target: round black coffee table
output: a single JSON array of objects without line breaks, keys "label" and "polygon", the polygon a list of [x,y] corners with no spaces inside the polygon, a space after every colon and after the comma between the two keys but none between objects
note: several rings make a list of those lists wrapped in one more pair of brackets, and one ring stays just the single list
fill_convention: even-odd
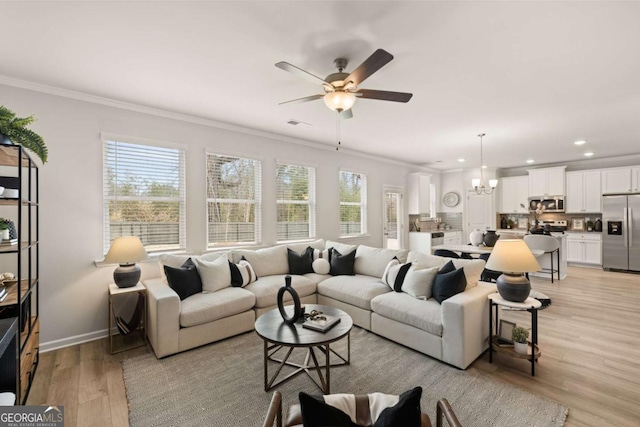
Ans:
[{"label": "round black coffee table", "polygon": [[[340,317],[340,322],[326,332],[319,332],[302,327],[304,322],[299,321],[292,325],[287,325],[283,320],[277,308],[262,315],[256,320],[255,327],[256,332],[264,341],[264,390],[268,391],[286,382],[301,373],[305,372],[324,394],[330,394],[330,367],[346,365],[350,365],[350,334],[353,324],[351,317],[343,311],[332,307],[314,304],[305,304],[307,314],[314,310],[320,311],[329,316]],[[347,336],[347,353],[346,358],[330,348],[330,344]],[[296,363],[289,361],[289,357],[295,348],[307,348],[307,353],[303,363]],[[285,365],[297,368],[280,380],[275,382],[282,369]],[[270,361],[280,364],[273,375],[269,380],[268,367]],[[319,362],[314,349],[319,350],[324,356],[324,365]],[[330,363],[330,356],[331,352],[342,361],[336,363]],[[284,357],[280,358],[274,356],[281,350],[285,351]],[[315,371],[319,377],[320,383],[312,376],[310,371]],[[288,311],[292,311],[293,307],[287,307]],[[326,370],[323,377],[322,369]]]}]

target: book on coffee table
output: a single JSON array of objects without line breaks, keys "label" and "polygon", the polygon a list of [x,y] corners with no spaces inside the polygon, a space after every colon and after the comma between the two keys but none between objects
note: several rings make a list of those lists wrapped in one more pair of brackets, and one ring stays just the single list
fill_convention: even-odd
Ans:
[{"label": "book on coffee table", "polygon": [[340,317],[331,316],[323,315],[326,319],[321,319],[323,320],[318,319],[312,320],[308,319],[301,325],[305,328],[321,332],[326,332],[340,322]]}]

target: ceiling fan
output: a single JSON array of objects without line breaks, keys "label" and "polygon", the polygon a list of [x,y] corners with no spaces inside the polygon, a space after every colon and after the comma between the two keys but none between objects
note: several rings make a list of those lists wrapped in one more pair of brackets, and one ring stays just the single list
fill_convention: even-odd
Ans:
[{"label": "ceiling fan", "polygon": [[353,117],[351,109],[357,98],[372,99],[407,103],[413,95],[409,93],[362,89],[357,88],[361,83],[393,59],[393,55],[382,49],[378,49],[350,74],[343,71],[349,62],[344,58],[338,58],[333,62],[339,72],[328,75],[325,80],[288,62],[278,62],[274,66],[304,78],[314,83],[320,83],[324,90],[324,94],[318,94],[283,102],[279,104],[299,103],[323,99],[328,108],[338,112],[342,118],[349,118]]}]

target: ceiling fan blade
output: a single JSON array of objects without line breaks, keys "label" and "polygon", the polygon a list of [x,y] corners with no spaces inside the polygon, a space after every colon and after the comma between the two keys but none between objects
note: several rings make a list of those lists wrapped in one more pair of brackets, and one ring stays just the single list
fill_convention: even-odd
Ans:
[{"label": "ceiling fan blade", "polygon": [[348,76],[345,80],[345,82],[353,82],[356,86],[359,85],[370,76],[381,68],[393,59],[394,56],[382,49],[378,49]]},{"label": "ceiling fan blade", "polygon": [[340,114],[341,119],[346,120],[344,119],[349,119],[353,118],[353,113],[351,107],[350,109],[343,111]]},{"label": "ceiling fan blade", "polygon": [[401,102],[406,103],[412,98],[413,94],[409,93],[375,90],[361,89],[354,93],[360,98],[375,99],[389,101]]},{"label": "ceiling fan blade", "polygon": [[282,61],[275,64],[276,67],[286,71],[290,72],[308,80],[316,84],[320,83],[321,84],[326,84],[325,80],[296,66],[286,62]]},{"label": "ceiling fan blade", "polygon": [[321,99],[325,96],[320,94],[318,95],[313,95],[305,97],[287,101],[279,103],[279,105],[295,103],[302,103],[312,101],[319,99]]}]

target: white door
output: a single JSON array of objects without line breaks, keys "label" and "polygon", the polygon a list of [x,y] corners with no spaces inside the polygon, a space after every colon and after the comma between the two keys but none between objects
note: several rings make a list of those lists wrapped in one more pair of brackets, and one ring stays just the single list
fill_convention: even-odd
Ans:
[{"label": "white door", "polygon": [[467,225],[466,235],[476,229],[484,231],[495,227],[495,221],[493,194],[489,195],[484,194],[479,195],[474,191],[470,191],[467,196],[467,202],[465,208],[466,209]]},{"label": "white door", "polygon": [[403,195],[401,190],[389,188],[385,188],[383,198],[383,248],[396,249],[401,249],[404,226],[403,221],[402,207]]}]

